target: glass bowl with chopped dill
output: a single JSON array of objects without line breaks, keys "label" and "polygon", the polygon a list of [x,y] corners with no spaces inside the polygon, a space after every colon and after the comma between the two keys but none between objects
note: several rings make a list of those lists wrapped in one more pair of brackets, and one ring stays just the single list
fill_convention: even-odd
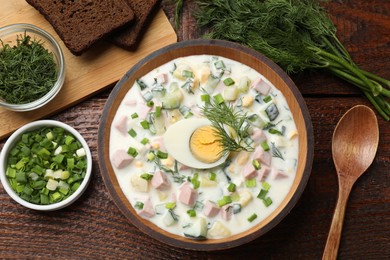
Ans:
[{"label": "glass bowl with chopped dill", "polygon": [[49,211],[61,209],[75,202],[83,193],[86,189],[91,178],[92,164],[92,158],[90,150],[86,142],[79,132],[67,124],[53,120],[39,120],[27,124],[20,128],[11,135],[6,142],[0,154],[0,178],[2,185],[11,198],[18,203],[28,208],[43,211]]},{"label": "glass bowl with chopped dill", "polygon": [[46,104],[54,98],[60,90],[64,82],[65,76],[65,68],[64,57],[60,46],[54,38],[49,33],[34,25],[28,24],[13,24],[0,28],[0,106],[12,111],[30,111],[41,107]]}]

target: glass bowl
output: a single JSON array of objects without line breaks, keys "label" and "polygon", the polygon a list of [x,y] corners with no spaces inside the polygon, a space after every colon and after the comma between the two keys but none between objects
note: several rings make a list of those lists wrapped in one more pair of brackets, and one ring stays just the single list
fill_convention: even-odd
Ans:
[{"label": "glass bowl", "polygon": [[[46,49],[53,54],[54,61],[56,65],[57,73],[56,81],[50,91],[38,99],[28,103],[16,104],[9,103],[0,98],[0,106],[13,111],[30,111],[42,107],[54,98],[58,93],[62,87],[65,79],[65,66],[64,57],[60,46],[54,38],[49,33],[34,25],[20,23],[22,24],[13,24],[0,28],[0,39],[3,45],[7,44],[12,47],[17,44],[17,37],[25,34],[31,37],[31,40],[39,41],[43,46]],[[1,44],[0,49],[0,53],[3,48]]]}]

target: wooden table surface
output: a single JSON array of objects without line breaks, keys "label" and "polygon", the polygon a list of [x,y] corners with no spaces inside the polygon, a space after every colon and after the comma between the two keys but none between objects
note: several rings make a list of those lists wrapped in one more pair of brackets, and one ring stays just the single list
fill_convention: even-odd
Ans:
[{"label": "wooden table surface", "polygon": [[[370,104],[353,87],[326,73],[312,72],[291,77],[302,93],[310,112],[314,129],[315,143],[314,161],[311,176],[301,199],[292,211],[280,224],[263,236],[247,244],[226,251],[208,252],[196,252],[170,247],[147,236],[126,220],[112,201],[103,182],[98,165],[97,144],[98,123],[105,103],[112,88],[49,118],[64,122],[76,128],[84,137],[92,150],[93,158],[93,177],[86,192],[78,201],[69,207],[55,212],[43,213],[24,208],[13,201],[0,185],[0,258],[30,258],[93,259],[109,258],[118,259],[239,259],[321,259],[336,202],[338,189],[337,178],[331,155],[331,140],[333,131],[340,117],[351,107],[358,104]],[[372,165],[354,186],[348,203],[339,252],[339,259],[390,259],[390,124],[378,116],[380,132],[380,143],[376,157]],[[335,0],[323,1],[338,29],[338,34],[356,62],[363,68],[390,80],[390,0]],[[194,6],[193,1],[185,1],[180,27],[177,31],[179,41],[198,38],[203,34],[197,30],[191,12]],[[162,1],[162,7],[173,24],[174,5],[170,1]],[[0,140],[1,150],[6,140]]]}]

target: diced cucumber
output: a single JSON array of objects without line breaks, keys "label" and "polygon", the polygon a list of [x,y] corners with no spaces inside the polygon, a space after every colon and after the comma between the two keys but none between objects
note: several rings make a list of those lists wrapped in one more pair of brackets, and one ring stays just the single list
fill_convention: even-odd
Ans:
[{"label": "diced cucumber", "polygon": [[238,90],[236,86],[227,86],[229,87],[225,87],[223,91],[223,96],[226,101],[233,101],[237,99],[239,91]]},{"label": "diced cucumber", "polygon": [[208,94],[212,94],[220,81],[220,78],[216,77],[212,75],[211,74],[208,78],[208,79],[204,87],[205,90]]},{"label": "diced cucumber", "polygon": [[206,239],[207,233],[207,223],[205,219],[201,217],[198,217],[189,228],[187,228],[184,232],[184,236],[189,238],[197,240],[201,240]]},{"label": "diced cucumber", "polygon": [[176,82],[173,82],[169,87],[167,92],[165,96],[161,98],[162,106],[165,109],[174,109],[179,107],[183,98],[183,95],[180,90]]},{"label": "diced cucumber", "polygon": [[172,210],[167,210],[162,217],[162,219],[163,223],[167,226],[170,226],[176,223],[177,221],[177,217]]},{"label": "diced cucumber", "polygon": [[242,93],[244,93],[248,92],[251,80],[250,82],[250,79],[246,76],[244,76],[239,79],[238,87],[237,85],[239,91]]},{"label": "diced cucumber", "polygon": [[274,103],[271,103],[265,110],[266,113],[270,120],[271,121],[275,120],[278,116],[279,115],[279,111],[277,107]]}]

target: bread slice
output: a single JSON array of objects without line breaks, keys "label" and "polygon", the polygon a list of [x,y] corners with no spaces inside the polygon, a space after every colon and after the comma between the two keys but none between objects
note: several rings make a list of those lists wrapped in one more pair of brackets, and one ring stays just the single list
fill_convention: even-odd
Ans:
[{"label": "bread slice", "polygon": [[113,35],[113,38],[110,38],[114,43],[120,47],[131,51],[135,50],[147,26],[151,19],[154,15],[160,4],[161,0],[125,0],[133,10],[135,14],[135,21],[129,26],[127,26]]},{"label": "bread slice", "polygon": [[50,23],[54,28],[68,49],[75,55],[80,55],[92,46],[97,41],[115,30],[127,25],[134,20],[134,13],[125,0],[25,0],[32,6],[40,12]]}]

